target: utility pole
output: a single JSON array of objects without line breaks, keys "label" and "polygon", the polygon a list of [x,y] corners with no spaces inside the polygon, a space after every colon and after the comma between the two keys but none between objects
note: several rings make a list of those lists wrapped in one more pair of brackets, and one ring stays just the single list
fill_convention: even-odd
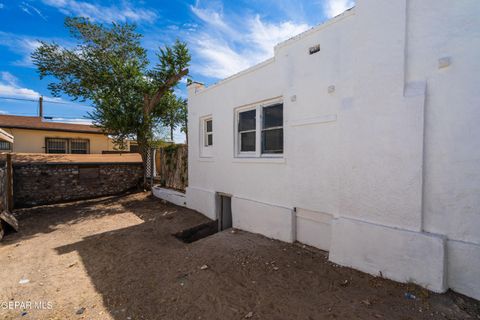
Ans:
[{"label": "utility pole", "polygon": [[40,96],[39,99],[39,118],[43,118],[43,96]]}]

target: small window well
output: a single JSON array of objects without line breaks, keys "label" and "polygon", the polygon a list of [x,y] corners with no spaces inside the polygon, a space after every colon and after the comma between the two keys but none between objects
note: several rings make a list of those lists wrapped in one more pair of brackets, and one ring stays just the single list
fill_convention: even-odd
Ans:
[{"label": "small window well", "polygon": [[309,54],[311,55],[316,53],[320,51],[320,46],[319,44],[314,46],[313,46],[309,48]]}]

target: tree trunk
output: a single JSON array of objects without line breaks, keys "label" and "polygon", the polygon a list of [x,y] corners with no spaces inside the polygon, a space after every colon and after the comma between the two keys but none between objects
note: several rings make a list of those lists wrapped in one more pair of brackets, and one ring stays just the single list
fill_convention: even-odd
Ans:
[{"label": "tree trunk", "polygon": [[144,189],[148,189],[147,176],[146,178],[147,172],[147,165],[148,157],[147,159],[149,144],[148,146],[148,141],[146,137],[145,138],[145,133],[140,130],[138,131],[137,132],[137,142],[141,156],[142,160],[143,170],[143,174],[144,178],[143,179],[143,187]]}]

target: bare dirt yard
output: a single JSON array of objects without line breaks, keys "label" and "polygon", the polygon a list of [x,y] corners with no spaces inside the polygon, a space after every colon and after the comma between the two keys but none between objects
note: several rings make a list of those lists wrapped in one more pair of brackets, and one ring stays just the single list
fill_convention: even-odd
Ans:
[{"label": "bare dirt yard", "polygon": [[0,245],[0,319],[231,319],[480,319],[480,303],[451,291],[440,296],[411,285],[406,285],[370,276],[354,270],[333,265],[327,261],[327,253],[297,244],[284,243],[246,232],[227,230],[189,244],[180,241],[171,234],[207,221],[205,217],[193,211],[162,203],[145,193],[114,197],[21,210],[21,233],[8,235]]}]

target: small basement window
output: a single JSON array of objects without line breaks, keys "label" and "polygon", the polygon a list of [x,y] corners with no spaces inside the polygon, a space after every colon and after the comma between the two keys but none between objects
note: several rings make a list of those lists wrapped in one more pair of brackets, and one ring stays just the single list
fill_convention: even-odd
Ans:
[{"label": "small basement window", "polygon": [[204,132],[205,138],[205,146],[208,147],[213,145],[213,121],[210,117],[209,119],[204,120],[204,128],[205,134]]}]

